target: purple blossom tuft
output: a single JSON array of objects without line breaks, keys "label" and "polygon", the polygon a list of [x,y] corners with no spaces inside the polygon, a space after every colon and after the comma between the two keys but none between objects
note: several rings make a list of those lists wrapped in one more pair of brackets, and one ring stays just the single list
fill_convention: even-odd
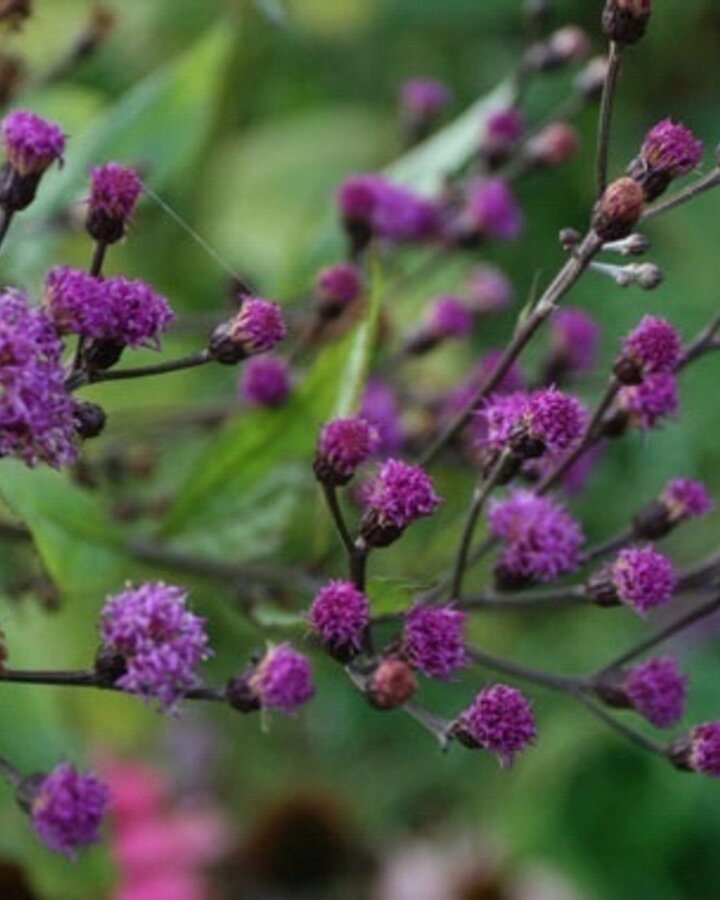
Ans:
[{"label": "purple blossom tuft", "polygon": [[671,518],[675,522],[700,517],[710,512],[713,507],[713,500],[702,483],[690,479],[681,478],[669,481],[661,495],[661,501],[667,508]]},{"label": "purple blossom tuft", "polygon": [[648,169],[654,172],[664,174],[674,178],[685,174],[696,168],[701,162],[703,149],[702,142],[696,139],[690,130],[668,118],[658,123],[647,133],[641,149],[641,158]]},{"label": "purple blossom tuft", "polygon": [[488,520],[492,534],[504,540],[506,545],[501,555],[500,563],[505,572],[514,579],[549,582],[577,568],[579,561],[579,551],[584,539],[580,526],[564,508],[549,498],[540,496],[526,490],[514,490],[506,500],[494,500],[489,507]]},{"label": "purple blossom tuft", "polygon": [[620,601],[636,610],[641,615],[645,615],[651,609],[665,604],[671,600],[675,586],[675,577],[672,565],[668,558],[648,546],[647,548],[628,548],[620,551],[610,568],[611,579]]},{"label": "purple blossom tuft", "polygon": [[381,454],[395,453],[401,449],[403,442],[400,420],[400,411],[394,394],[390,386],[377,379],[370,379],[367,384],[360,403],[360,416],[374,426],[380,439],[376,451]]},{"label": "purple blossom tuft", "polygon": [[286,328],[279,305],[271,301],[255,297],[248,297],[243,299],[240,310],[233,320],[230,330],[230,336],[235,343],[240,346],[247,356],[268,352],[284,339],[286,335]]},{"label": "purple blossom tuft", "polygon": [[64,266],[57,266],[49,270],[45,278],[44,297],[44,305],[56,328],[62,334],[74,333],[92,339],[107,339],[115,333],[115,315],[105,283],[83,271]]},{"label": "purple blossom tuft", "polygon": [[7,115],[0,126],[3,146],[9,163],[13,169],[23,176],[41,174],[54,162],[61,162],[65,146],[65,138],[60,127],[41,118],[26,110],[15,110]]},{"label": "purple blossom tuft", "polygon": [[109,243],[117,241],[124,235],[126,223],[132,215],[143,189],[142,181],[135,171],[116,162],[112,162],[91,169],[90,194],[88,200],[88,231],[95,239]]},{"label": "purple blossom tuft", "polygon": [[248,360],[240,377],[239,386],[240,395],[249,405],[261,407],[277,407],[282,405],[290,393],[291,389],[290,375],[287,364],[280,358],[269,356],[259,356]]},{"label": "purple blossom tuft", "polygon": [[319,479],[334,484],[345,484],[352,478],[358,467],[370,457],[377,447],[379,439],[375,428],[362,418],[333,419],[323,427],[318,442],[315,463],[315,472]]},{"label": "purple blossom tuft", "polygon": [[364,632],[368,624],[370,611],[369,602],[365,594],[348,581],[334,580],[321,589],[316,595],[310,608],[309,615],[310,626],[328,648],[340,652],[360,650]]},{"label": "purple blossom tuft", "polygon": [[276,709],[287,716],[310,699],[314,693],[310,663],[288,643],[284,643],[270,647],[250,678],[249,685],[258,697],[263,708]]},{"label": "purple blossom tuft", "polygon": [[323,308],[328,307],[342,309],[355,300],[361,295],[363,286],[362,275],[357,267],[348,263],[341,263],[325,268],[318,272],[315,281],[316,292],[319,303]]},{"label": "purple blossom tuft", "polygon": [[474,443],[478,449],[487,449],[493,451],[501,451],[509,446],[510,439],[523,421],[528,409],[530,395],[524,391],[516,391],[508,394],[494,394],[489,397],[474,418]]},{"label": "purple blossom tuft", "polygon": [[40,781],[30,801],[31,824],[43,843],[51,850],[73,858],[77,849],[99,841],[98,831],[110,800],[108,788],[93,775],[78,773],[69,763],[61,763]]},{"label": "purple blossom tuft", "polygon": [[365,499],[368,510],[373,513],[377,524],[382,528],[393,528],[401,531],[418,518],[430,516],[441,502],[441,498],[436,494],[430,477],[418,466],[411,465],[397,459],[388,459],[381,467],[378,473],[368,486]]},{"label": "purple blossom tuft", "polygon": [[678,405],[678,391],[676,378],[672,374],[664,372],[659,372],[646,377],[641,384],[621,387],[618,397],[619,406],[628,413],[632,422],[645,431],[655,426],[659,420],[676,412]]},{"label": "purple blossom tuft", "polygon": [[460,300],[451,296],[440,296],[432,303],[427,312],[426,319],[426,326],[429,332],[437,338],[460,339],[465,337],[471,332],[473,324],[473,318],[471,310]]},{"label": "purple blossom tuft", "polygon": [[691,744],[690,755],[690,764],[693,770],[712,777],[720,777],[720,722],[709,722],[696,726],[692,731],[690,737]]},{"label": "purple blossom tuft", "polygon": [[467,199],[466,215],[471,228],[481,236],[503,241],[513,241],[519,236],[523,225],[522,213],[511,191],[501,179],[494,178],[475,183],[470,189]]},{"label": "purple blossom tuft", "polygon": [[626,337],[623,346],[624,353],[639,369],[643,376],[658,372],[673,372],[680,357],[681,343],[678,333],[670,323],[660,317],[644,316],[637,327]]},{"label": "purple blossom tuft", "polygon": [[480,747],[496,755],[501,765],[505,767],[512,765],[515,755],[533,743],[536,737],[536,727],[533,712],[529,702],[520,691],[504,685],[499,684],[486,687],[476,696],[472,703],[458,718],[458,722],[463,731]]},{"label": "purple blossom tuft", "polygon": [[409,663],[430,678],[447,679],[457,670],[467,666],[469,661],[463,635],[463,628],[467,617],[464,613],[456,609],[452,605],[436,606],[417,604],[406,615],[402,638],[403,649]]},{"label": "purple blossom tuft", "polygon": [[551,338],[553,349],[567,368],[579,372],[589,371],[595,365],[599,336],[598,327],[594,319],[589,315],[581,310],[570,308],[564,308],[555,313],[551,321]]},{"label": "purple blossom tuft", "polygon": [[656,727],[665,728],[675,725],[683,716],[686,693],[687,678],[678,667],[676,661],[671,657],[650,659],[632,668],[626,677],[624,685],[626,694],[634,709]]},{"label": "purple blossom tuft", "polygon": [[124,690],[147,699],[155,697],[163,711],[171,711],[186,692],[198,684],[196,671],[202,661],[211,655],[203,620],[186,610],[186,592],[180,588],[158,583],[145,583],[136,588],[129,587],[123,592],[110,597],[101,611],[100,630],[103,647],[122,656],[127,671],[114,683]]},{"label": "purple blossom tuft", "polygon": [[64,374],[61,364],[62,345],[51,322],[43,312],[30,307],[25,297],[16,292],[6,291],[0,295],[0,457],[14,456],[31,466],[42,461],[56,468],[72,463],[77,455],[73,445],[74,429],[74,405],[64,386]]},{"label": "purple blossom tuft", "polygon": [[495,111],[488,116],[485,122],[485,131],[486,139],[493,143],[497,141],[502,141],[512,145],[518,141],[522,135],[524,124],[521,112],[516,108],[509,108]]},{"label": "purple blossom tuft", "polygon": [[469,276],[466,286],[467,301],[472,310],[479,314],[502,312],[510,306],[513,295],[513,288],[507,276],[497,267],[490,265],[482,265],[474,269]]},{"label": "purple blossom tuft", "polygon": [[352,227],[360,224],[383,239],[400,242],[410,242],[430,237],[435,230],[437,217],[434,206],[408,189],[390,182],[375,173],[349,177],[339,188],[337,197],[341,213],[345,222]]},{"label": "purple blossom tuft", "polygon": [[414,78],[408,80],[402,85],[400,93],[400,103],[404,112],[414,119],[433,119],[443,111],[450,101],[450,93],[446,85],[437,80],[425,78]]}]

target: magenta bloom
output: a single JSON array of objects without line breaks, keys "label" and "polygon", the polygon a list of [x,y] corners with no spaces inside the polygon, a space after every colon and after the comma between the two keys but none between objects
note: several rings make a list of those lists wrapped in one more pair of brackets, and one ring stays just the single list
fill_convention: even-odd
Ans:
[{"label": "magenta bloom", "polygon": [[671,657],[650,659],[632,668],[626,677],[624,685],[626,694],[634,709],[656,727],[667,728],[676,724],[683,716],[686,694],[687,678],[678,667],[676,661]]},{"label": "magenta bloom", "polygon": [[110,597],[101,611],[100,630],[103,647],[121,656],[124,661],[126,671],[114,682],[119,688],[147,699],[155,698],[163,711],[171,711],[186,692],[198,684],[197,670],[202,661],[211,655],[204,626],[205,620],[189,612],[186,607],[187,594],[183,589],[160,583],[143,584]]},{"label": "magenta bloom", "polygon": [[521,138],[524,127],[524,121],[521,113],[516,107],[495,111],[488,116],[485,123],[485,140],[493,144],[499,141],[511,145],[515,144]]},{"label": "magenta bloom", "polygon": [[49,270],[45,278],[44,305],[58,331],[62,334],[74,333],[92,339],[107,339],[115,333],[115,314],[105,282],[82,271],[65,266],[56,266]]},{"label": "magenta bloom", "polygon": [[576,521],[563,507],[547,497],[538,496],[527,490],[514,490],[507,499],[492,501],[487,515],[491,533],[506,543],[500,559],[500,571],[512,581],[532,581],[549,582],[577,568],[579,561],[579,550],[584,540],[580,527]]},{"label": "magenta bloom", "polygon": [[241,375],[239,386],[240,396],[251,406],[275,408],[282,405],[290,394],[291,390],[290,374],[287,364],[280,358],[269,356],[258,356],[248,360]]},{"label": "magenta bloom", "polygon": [[395,539],[409,524],[420,518],[430,516],[441,502],[428,475],[418,466],[411,465],[397,459],[388,459],[380,468],[379,472],[369,484],[365,495],[366,511],[363,523],[363,534],[368,542],[380,546]]},{"label": "magenta bloom", "polygon": [[62,344],[51,322],[43,312],[30,307],[26,298],[17,292],[7,291],[0,294],[0,457],[15,456],[31,467],[41,461],[57,468],[71,464],[77,455],[73,445],[74,429],[74,403],[64,387],[64,374],[61,364]]},{"label": "magenta bloom", "polygon": [[502,767],[512,766],[515,755],[528,747],[536,739],[536,727],[533,712],[529,702],[520,691],[501,684],[487,686],[476,696],[472,703],[458,718],[458,724],[467,737],[478,746],[496,755]]},{"label": "magenta bloom", "polygon": [[377,379],[370,379],[367,384],[360,403],[360,416],[374,426],[379,436],[377,452],[381,454],[395,453],[402,447],[403,441],[400,419],[400,411],[394,393],[388,385]]},{"label": "magenta bloom", "polygon": [[337,198],[342,216],[347,226],[355,231],[359,226],[380,237],[391,241],[406,242],[421,240],[430,236],[435,231],[437,215],[434,206],[408,189],[390,182],[380,175],[368,174],[349,177],[339,188]]},{"label": "magenta bloom", "polygon": [[310,625],[324,645],[336,653],[352,656],[361,649],[363,636],[369,621],[370,607],[368,598],[349,581],[335,580],[330,582],[317,593],[310,608],[309,615]]},{"label": "magenta bloom", "polygon": [[315,473],[319,480],[331,484],[339,485],[346,484],[353,476],[360,465],[370,458],[377,447],[379,439],[375,428],[362,418],[335,419],[324,426],[319,437],[314,466]]},{"label": "magenta bloom", "polygon": [[509,446],[511,438],[520,427],[524,421],[528,411],[530,395],[524,391],[517,391],[507,394],[495,394],[490,396],[475,416],[474,443],[478,449],[486,449],[497,452],[501,451]]},{"label": "magenta bloom", "polygon": [[637,327],[626,337],[623,346],[623,356],[627,357],[637,368],[641,376],[661,372],[672,373],[675,369],[681,353],[681,343],[678,333],[670,323],[663,319],[651,316],[644,316]]},{"label": "magenta bloom", "polygon": [[513,296],[513,288],[507,276],[497,267],[490,265],[477,266],[471,273],[466,284],[466,301],[473,311],[479,314],[502,312],[510,306]]},{"label": "magenta bloom", "polygon": [[286,337],[286,329],[279,304],[258,297],[248,297],[243,300],[240,310],[233,321],[231,331],[233,340],[241,347],[247,356],[269,352]]},{"label": "magenta bloom", "polygon": [[417,604],[406,614],[402,637],[402,647],[409,663],[430,678],[447,679],[456,671],[468,665],[468,658],[463,635],[463,630],[467,615],[450,605],[436,606]]},{"label": "magenta bloom", "polygon": [[644,615],[651,609],[665,604],[671,600],[675,586],[675,577],[672,565],[668,558],[648,546],[647,548],[628,548],[620,551],[610,568],[611,578],[619,600],[635,609],[640,615]]},{"label": "magenta bloom", "polygon": [[460,300],[451,296],[441,296],[436,299],[429,308],[426,317],[426,327],[433,336],[442,339],[461,339],[465,337],[471,332],[473,324],[473,318],[471,310]]},{"label": "magenta bloom", "polygon": [[78,849],[99,841],[99,829],[109,803],[110,797],[107,787],[93,775],[81,775],[69,763],[61,763],[40,781],[30,803],[30,815],[32,827],[46,846],[51,850],[73,858]]},{"label": "magenta bloom", "polygon": [[486,237],[502,241],[513,241],[519,236],[523,225],[522,213],[511,191],[501,179],[495,178],[477,182],[470,189],[467,199],[466,215],[471,228],[481,237]]},{"label": "magenta bloom", "polygon": [[689,173],[701,163],[703,146],[701,141],[696,139],[690,130],[668,118],[658,123],[647,133],[641,148],[641,157],[646,167],[654,173],[662,173],[674,178]]},{"label": "magenta bloom", "polygon": [[678,405],[678,391],[676,378],[672,374],[665,372],[659,372],[646,377],[641,384],[622,387],[618,396],[619,406],[626,411],[633,423],[643,430],[651,429],[662,419],[676,412]]},{"label": "magenta bloom", "polygon": [[53,162],[61,162],[65,146],[65,138],[59,126],[43,119],[26,110],[15,110],[7,115],[0,126],[3,146],[10,166],[22,176],[41,175]]},{"label": "magenta bloom", "polygon": [[415,78],[407,81],[402,85],[400,93],[400,102],[403,110],[410,118],[423,120],[434,119],[443,111],[450,101],[450,93],[446,85],[437,80],[425,78]]},{"label": "magenta bloom", "polygon": [[102,283],[114,318],[112,331],[106,338],[121,346],[160,348],[160,336],[174,320],[174,315],[166,300],[142,280],[130,280],[118,276],[106,279]]},{"label": "magenta bloom", "polygon": [[713,501],[703,484],[690,479],[680,478],[668,482],[661,495],[661,500],[667,508],[674,522],[704,516],[713,509]]},{"label": "magenta bloom", "polygon": [[690,755],[690,764],[693,770],[712,777],[720,777],[720,722],[709,722],[696,726],[692,731],[690,737],[691,744]]},{"label": "magenta bloom", "polygon": [[320,270],[317,275],[315,281],[315,286],[318,302],[323,310],[340,311],[359,297],[363,290],[362,276],[357,267],[348,263],[340,263]]},{"label": "magenta bloom", "polygon": [[553,350],[561,359],[565,367],[577,372],[589,371],[595,364],[599,339],[598,327],[594,319],[583,311],[572,308],[562,308],[555,313],[551,320],[551,338]]},{"label": "magenta bloom", "polygon": [[286,715],[290,714],[310,699],[314,693],[310,664],[304,656],[293,649],[289,642],[270,647],[249,680],[249,685],[256,695],[264,708],[275,709]]},{"label": "magenta bloom", "polygon": [[87,227],[91,236],[100,241],[107,243],[113,243],[123,237],[127,222],[131,218],[143,189],[142,181],[135,171],[116,162],[112,162],[91,169],[90,195],[88,199],[88,210]]}]

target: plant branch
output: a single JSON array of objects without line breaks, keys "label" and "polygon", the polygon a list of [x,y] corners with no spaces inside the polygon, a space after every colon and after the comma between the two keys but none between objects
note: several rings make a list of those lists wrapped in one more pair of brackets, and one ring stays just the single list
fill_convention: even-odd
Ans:
[{"label": "plant branch", "polygon": [[666,199],[647,208],[643,213],[641,221],[646,221],[676,208],[694,199],[708,190],[720,185],[720,167],[715,167],[712,171],[697,180],[692,184],[681,190],[674,193]]},{"label": "plant branch", "polygon": [[642,749],[667,758],[667,749],[664,745],[649,738],[622,722],[588,697],[585,693],[575,692],[572,695],[576,701],[586,708],[590,713],[634,744]]},{"label": "plant branch", "polygon": [[182,358],[148,366],[116,370],[85,372],[79,372],[71,376],[66,383],[67,391],[73,391],[85,385],[113,381],[158,375],[200,366],[214,361],[207,348]]},{"label": "plant branch", "polygon": [[619,75],[622,63],[622,49],[620,45],[611,40],[609,50],[607,75],[604,84],[600,108],[597,145],[597,185],[598,197],[603,194],[607,186],[608,157],[613,106]]},{"label": "plant branch", "polygon": [[525,681],[554,690],[575,693],[589,688],[589,684],[583,679],[576,677],[557,675],[526,667],[504,659],[493,656],[471,647],[469,654],[473,662],[485,668]]}]

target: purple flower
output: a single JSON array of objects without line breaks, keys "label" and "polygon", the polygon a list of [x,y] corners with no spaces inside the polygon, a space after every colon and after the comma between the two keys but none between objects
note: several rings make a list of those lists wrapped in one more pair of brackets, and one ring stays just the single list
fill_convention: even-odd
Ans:
[{"label": "purple flower", "polygon": [[665,728],[673,726],[682,718],[686,694],[687,678],[678,667],[676,661],[671,657],[650,659],[632,668],[625,678],[624,688],[628,698],[634,709],[656,727]]},{"label": "purple flower", "polygon": [[378,444],[378,436],[375,428],[362,418],[335,419],[324,426],[319,437],[314,466],[316,475],[320,481],[337,485],[346,484],[354,475],[358,467],[372,455]]},{"label": "purple flower", "polygon": [[457,670],[468,665],[468,658],[463,635],[463,630],[467,615],[450,605],[436,606],[417,604],[406,614],[402,637],[403,649],[409,663],[430,678],[447,679]]},{"label": "purple flower", "polygon": [[314,693],[310,663],[288,643],[283,643],[276,646],[270,647],[250,678],[249,684],[264,708],[276,709],[287,716],[310,699]]},{"label": "purple flower", "polygon": [[148,284],[141,280],[130,280],[118,276],[103,280],[102,286],[113,314],[113,323],[112,332],[105,337],[118,345],[133,347],[150,347],[160,349],[160,336],[174,320],[174,315],[165,298],[154,291]]},{"label": "purple flower", "polygon": [[578,372],[584,372],[590,370],[595,365],[599,336],[598,327],[594,319],[589,315],[581,310],[570,308],[564,308],[555,313],[551,321],[551,339],[554,352],[559,357],[565,367]]},{"label": "purple flower", "polygon": [[460,339],[465,337],[471,332],[473,324],[473,318],[471,310],[460,300],[451,296],[440,296],[432,303],[427,312],[426,319],[426,328],[435,338]]},{"label": "purple flower", "polygon": [[573,517],[561,506],[549,498],[540,496],[526,490],[514,490],[506,500],[496,500],[491,502],[488,513],[488,521],[492,535],[503,539],[506,545],[500,557],[501,573],[512,580],[549,582],[577,568],[579,561],[579,550],[584,540],[580,527]]},{"label": "purple flower", "polygon": [[432,120],[442,112],[450,101],[450,93],[446,85],[437,80],[425,78],[414,78],[406,81],[401,87],[400,96],[401,107],[406,114],[413,119]]},{"label": "purple flower", "polygon": [[363,523],[363,534],[369,543],[382,546],[383,539],[394,540],[412,522],[422,517],[430,516],[441,502],[441,498],[435,492],[432,481],[422,468],[391,458],[384,462],[375,478],[370,482],[365,493],[366,511]]},{"label": "purple flower", "polygon": [[401,449],[403,442],[400,421],[400,411],[394,393],[388,385],[378,379],[370,379],[367,384],[360,403],[360,416],[374,426],[379,436],[377,452],[383,454],[394,453]]},{"label": "purple flower", "polygon": [[335,580],[330,582],[317,593],[310,608],[309,615],[310,625],[325,646],[337,653],[353,655],[361,649],[363,636],[369,621],[370,608],[368,598],[349,581]]},{"label": "purple flower", "polygon": [[503,241],[513,241],[519,236],[523,225],[522,213],[511,191],[501,179],[495,178],[477,182],[471,187],[467,198],[466,215],[471,228],[481,237],[487,237]]},{"label": "purple flower", "polygon": [[203,620],[186,610],[187,594],[183,589],[159,583],[146,583],[110,597],[101,611],[100,630],[103,647],[123,658],[126,671],[114,682],[119,688],[147,699],[155,697],[163,711],[171,711],[188,690],[196,686],[198,679],[196,672],[201,662],[211,655]]},{"label": "purple flower", "polygon": [[[663,319],[651,316],[644,316],[637,327],[624,339],[622,361],[627,360],[637,369],[638,375],[634,382],[638,382],[646,375],[660,372],[671,373],[675,370],[681,351],[681,343],[678,333],[670,323]],[[633,383],[632,379],[626,383]]]},{"label": "purple flower", "polygon": [[473,311],[479,314],[502,312],[510,306],[513,295],[513,288],[507,276],[497,267],[490,265],[483,265],[475,268],[471,273],[466,284],[467,303]]},{"label": "purple flower", "polygon": [[485,139],[493,143],[500,141],[511,145],[516,143],[522,135],[524,127],[523,116],[517,108],[507,108],[490,113],[485,122]]},{"label": "purple flower", "polygon": [[676,412],[678,405],[678,391],[676,378],[669,373],[660,372],[646,377],[641,384],[622,387],[618,395],[618,404],[629,416],[631,421],[645,431],[655,426],[659,420]]},{"label": "purple flower", "polygon": [[354,231],[360,226],[382,238],[399,242],[408,242],[427,238],[435,231],[437,217],[434,206],[408,189],[390,182],[381,176],[374,173],[349,177],[339,188],[337,198],[341,213],[347,227]]},{"label": "purple flower", "polygon": [[45,845],[51,850],[73,858],[77,849],[99,841],[98,831],[110,800],[108,787],[92,775],[78,773],[69,763],[61,763],[40,781],[34,791],[30,804],[31,825]]},{"label": "purple flower", "polygon": [[286,337],[286,328],[279,304],[257,297],[244,297],[239,311],[233,319],[215,329],[211,337],[209,348],[213,358],[222,363],[235,364],[248,357],[270,351]]},{"label": "purple flower", "polygon": [[491,451],[498,452],[509,446],[510,439],[523,421],[528,409],[530,395],[524,391],[516,391],[509,394],[495,394],[488,397],[483,406],[475,415],[473,435],[475,446],[479,449],[487,449]]},{"label": "purple flower", "polygon": [[22,176],[40,175],[54,162],[61,162],[65,146],[65,138],[59,126],[43,119],[26,110],[15,110],[7,115],[0,126],[3,146],[10,166]]},{"label": "purple flower", "polygon": [[635,609],[641,615],[645,615],[648,610],[665,604],[672,599],[675,586],[675,577],[672,565],[668,558],[649,547],[644,548],[628,548],[620,551],[610,568],[610,576],[619,600]]},{"label": "purple flower", "polygon": [[318,304],[323,312],[339,312],[361,295],[363,287],[362,276],[358,268],[350,263],[340,263],[320,270],[315,278],[315,287]]},{"label": "purple flower", "polygon": [[83,271],[64,266],[57,266],[48,271],[45,279],[44,304],[58,331],[62,334],[74,333],[92,339],[108,339],[115,331],[115,315],[105,283]]},{"label": "purple flower", "polygon": [[713,507],[713,500],[702,483],[690,479],[680,478],[668,482],[661,495],[660,500],[665,506],[673,522],[678,522],[688,519],[700,517],[710,512]]},{"label": "purple flower", "polygon": [[520,691],[504,685],[499,684],[486,687],[477,695],[470,706],[459,715],[458,724],[462,733],[478,746],[496,755],[502,767],[512,766],[515,755],[533,743],[536,737],[536,729],[534,715],[530,704]]},{"label": "purple flower", "polygon": [[641,158],[646,168],[655,173],[662,173],[674,178],[689,173],[701,163],[703,146],[701,141],[696,139],[690,130],[668,118],[658,123],[647,133],[641,148]]},{"label": "purple flower", "polygon": [[142,181],[135,171],[116,162],[112,162],[91,169],[90,195],[88,199],[88,211],[87,226],[89,234],[100,242],[111,243],[121,239],[124,235],[127,222],[132,215],[143,188]]},{"label": "purple flower", "polygon": [[290,376],[287,364],[280,358],[269,356],[259,356],[248,360],[241,375],[239,386],[240,395],[249,405],[261,407],[277,407],[282,405],[287,398],[291,390]]},{"label": "purple flower", "polygon": [[77,455],[73,445],[74,429],[74,404],[64,386],[64,374],[61,364],[62,344],[53,325],[44,313],[30,307],[26,298],[16,292],[6,291],[0,295],[0,457],[15,456],[31,466],[41,461],[57,468],[72,463]]},{"label": "purple flower", "polygon": [[690,764],[693,770],[712,777],[720,777],[720,722],[709,722],[696,726],[692,731],[690,737],[691,746],[690,753]]}]

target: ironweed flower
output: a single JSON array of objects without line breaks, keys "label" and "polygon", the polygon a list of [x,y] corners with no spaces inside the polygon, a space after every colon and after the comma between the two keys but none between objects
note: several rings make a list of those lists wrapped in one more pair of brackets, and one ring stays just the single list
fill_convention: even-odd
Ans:
[{"label": "ironweed flower", "polygon": [[491,239],[508,242],[516,240],[522,231],[523,217],[519,206],[509,187],[499,177],[476,182],[469,188],[464,211],[461,218],[462,241],[471,238],[475,240]]},{"label": "ironweed flower", "polygon": [[331,319],[337,317],[354,301],[360,297],[363,289],[362,275],[357,267],[349,263],[340,263],[320,270],[315,279],[315,301],[317,310],[322,318]]},{"label": "ironweed flower", "polygon": [[369,622],[370,608],[369,601],[365,594],[349,581],[336,580],[330,582],[316,594],[309,611],[309,621],[312,629],[332,655],[344,662],[348,661],[361,649],[364,632]]},{"label": "ironweed flower", "polygon": [[645,616],[650,609],[667,604],[672,598],[675,587],[675,577],[672,564],[668,558],[651,547],[627,548],[620,551],[614,561],[590,579],[588,586],[588,593],[593,600],[600,605],[616,605],[620,603],[630,606],[641,616]]},{"label": "ironweed flower", "polygon": [[657,539],[668,534],[681,522],[707,515],[713,508],[713,500],[702,483],[684,478],[668,481],[659,498],[647,504],[633,517],[633,529],[636,536],[649,539]]},{"label": "ironweed flower", "polygon": [[244,297],[239,311],[234,318],[222,324],[215,329],[211,336],[208,348],[211,355],[217,362],[233,365],[251,356],[269,352],[286,337],[286,328],[280,307],[274,302],[256,297]]},{"label": "ironweed flower", "polygon": [[562,308],[555,313],[550,322],[551,356],[546,367],[546,377],[549,381],[568,373],[584,373],[592,369],[596,361],[599,338],[599,328],[593,317],[581,310],[573,308]]},{"label": "ironweed flower", "polygon": [[457,671],[467,665],[469,661],[463,635],[463,630],[467,617],[464,613],[454,608],[452,604],[444,606],[433,606],[425,604],[417,604],[406,614],[402,637],[403,654],[410,664],[428,677],[443,680],[447,679]]},{"label": "ironweed flower", "polygon": [[88,233],[96,240],[106,244],[117,242],[125,235],[127,224],[133,213],[143,189],[142,181],[135,171],[118,163],[111,162],[91,169],[90,193],[88,200],[88,211],[86,226]]},{"label": "ironweed flower", "polygon": [[641,384],[625,386],[618,393],[618,406],[625,414],[629,422],[643,430],[651,429],[660,421],[676,412],[679,402],[677,380],[673,375],[667,372],[657,372],[645,377]]},{"label": "ironweed flower", "polygon": [[624,385],[637,385],[648,375],[661,372],[666,373],[673,373],[680,358],[681,348],[680,338],[674,327],[664,319],[652,316],[644,316],[636,328],[625,338],[622,351],[615,363],[613,370],[616,376]]},{"label": "ironweed flower", "polygon": [[644,194],[642,188],[633,178],[623,177],[613,182],[608,186],[596,205],[592,219],[592,226],[596,234],[606,242],[618,240],[631,234],[643,211],[644,203]]},{"label": "ironweed flower", "polygon": [[263,708],[276,710],[286,715],[290,715],[298,708],[311,699],[314,693],[310,663],[287,642],[269,648],[247,681],[249,688],[254,692]]},{"label": "ironweed flower", "polygon": [[636,43],[643,37],[650,19],[652,8],[652,0],[606,0],[602,18],[603,30],[608,39],[622,45],[630,45]]},{"label": "ironweed flower", "polygon": [[529,702],[520,691],[501,684],[485,687],[474,699],[471,705],[458,716],[452,733],[466,746],[481,748],[496,755],[502,767],[509,767],[513,764],[515,756],[534,742],[536,738],[535,718]]},{"label": "ironweed flower", "polygon": [[472,270],[466,282],[464,296],[466,304],[477,314],[486,314],[506,311],[511,304],[513,297],[513,288],[511,282],[501,269],[491,265],[481,265]]},{"label": "ironweed flower", "polygon": [[378,379],[370,378],[367,383],[360,404],[359,415],[376,429],[379,440],[375,451],[381,455],[396,453],[402,448],[404,441],[402,430],[400,409],[393,391],[389,385]]},{"label": "ironweed flower", "polygon": [[65,138],[60,127],[39,117],[29,111],[20,109],[10,112],[0,123],[0,134],[7,161],[0,180],[0,204],[10,212],[21,211],[32,203],[42,176],[53,163],[61,163],[65,145]]},{"label": "ironweed flower", "polygon": [[350,481],[361,464],[369,459],[377,447],[379,439],[376,429],[363,418],[334,419],[324,426],[319,437],[314,464],[314,471],[318,480],[329,485],[344,485]]},{"label": "ironweed flower", "polygon": [[241,398],[251,406],[273,408],[281,406],[288,397],[291,391],[291,383],[290,374],[287,364],[281,358],[269,356],[258,356],[250,359],[244,368],[238,385]]},{"label": "ironweed flower", "polygon": [[632,668],[625,677],[624,687],[628,700],[634,709],[656,727],[667,728],[676,724],[683,716],[687,686],[687,679],[672,657],[650,659]]},{"label": "ironweed flower", "polygon": [[645,194],[645,199],[649,202],[662,195],[673,180],[696,169],[701,162],[703,147],[702,142],[696,139],[690,130],[668,118],[658,123],[647,133],[638,157],[628,167],[627,174],[640,184]]},{"label": "ironweed flower", "polygon": [[365,493],[366,510],[361,525],[362,536],[370,546],[386,546],[395,541],[410,524],[420,518],[432,515],[441,501],[429,476],[419,467],[391,458],[382,464],[378,473],[369,484]]}]

